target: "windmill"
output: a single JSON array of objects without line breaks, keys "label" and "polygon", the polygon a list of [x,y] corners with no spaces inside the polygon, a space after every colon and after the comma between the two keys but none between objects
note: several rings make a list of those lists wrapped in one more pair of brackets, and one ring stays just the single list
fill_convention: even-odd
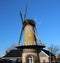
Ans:
[{"label": "windmill", "polygon": [[[23,19],[21,11],[20,12],[20,16],[22,24],[22,27],[19,39],[19,46],[17,46],[18,49],[22,49],[22,63],[36,63],[34,62],[39,63],[40,63],[39,53],[41,50],[42,49],[46,46],[42,45],[40,40],[39,37],[38,37],[39,41],[37,41],[36,34],[38,36],[38,34],[35,21],[31,19],[26,19],[27,8],[27,4],[26,2],[25,14],[24,15],[24,19]],[[20,45],[21,40],[23,32],[24,30],[24,45]],[[37,43],[40,42],[40,44]]]},{"label": "windmill", "polygon": [[[34,26],[35,31],[34,29],[35,32],[33,32],[36,39],[36,34],[38,38],[39,39],[37,39],[41,46],[41,44],[42,44],[39,38],[38,33],[36,26],[36,24],[34,20],[30,19],[26,19],[27,9],[27,0],[26,2],[26,6],[24,15],[24,19],[23,19],[21,10],[20,12],[20,16],[22,24],[22,28],[20,33],[19,42],[19,46],[21,41],[21,40],[24,29],[27,23],[28,24],[33,24]],[[36,42],[36,44],[37,44],[37,43]]]}]

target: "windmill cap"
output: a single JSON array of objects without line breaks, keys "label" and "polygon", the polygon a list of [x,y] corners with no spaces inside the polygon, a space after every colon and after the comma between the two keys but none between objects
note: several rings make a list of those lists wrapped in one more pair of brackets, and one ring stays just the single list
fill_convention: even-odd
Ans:
[{"label": "windmill cap", "polygon": [[28,23],[29,24],[33,26],[35,26],[35,24],[36,24],[34,20],[30,19],[26,19],[23,23],[25,27]]}]

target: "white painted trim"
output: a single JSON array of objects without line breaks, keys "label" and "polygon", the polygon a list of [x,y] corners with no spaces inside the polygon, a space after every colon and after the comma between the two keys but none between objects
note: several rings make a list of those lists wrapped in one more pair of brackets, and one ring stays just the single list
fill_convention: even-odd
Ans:
[{"label": "white painted trim", "polygon": [[49,55],[48,55],[43,51],[41,49],[41,53],[42,52],[47,56],[49,57]]}]

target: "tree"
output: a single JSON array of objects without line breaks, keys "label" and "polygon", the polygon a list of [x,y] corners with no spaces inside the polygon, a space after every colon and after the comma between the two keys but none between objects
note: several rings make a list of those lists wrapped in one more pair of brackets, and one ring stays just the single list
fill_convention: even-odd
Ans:
[{"label": "tree", "polygon": [[16,45],[15,44],[11,45],[8,49],[7,47],[6,54],[11,50],[16,49]]},{"label": "tree", "polygon": [[60,50],[58,46],[54,46],[53,44],[49,46],[48,49],[49,51],[55,55],[57,54],[59,50]]}]

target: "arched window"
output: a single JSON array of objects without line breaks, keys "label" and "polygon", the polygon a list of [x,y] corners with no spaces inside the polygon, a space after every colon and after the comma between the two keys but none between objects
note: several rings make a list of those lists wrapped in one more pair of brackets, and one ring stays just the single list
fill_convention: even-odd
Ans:
[{"label": "arched window", "polygon": [[27,59],[27,63],[33,63],[33,58],[30,56],[28,56]]}]

